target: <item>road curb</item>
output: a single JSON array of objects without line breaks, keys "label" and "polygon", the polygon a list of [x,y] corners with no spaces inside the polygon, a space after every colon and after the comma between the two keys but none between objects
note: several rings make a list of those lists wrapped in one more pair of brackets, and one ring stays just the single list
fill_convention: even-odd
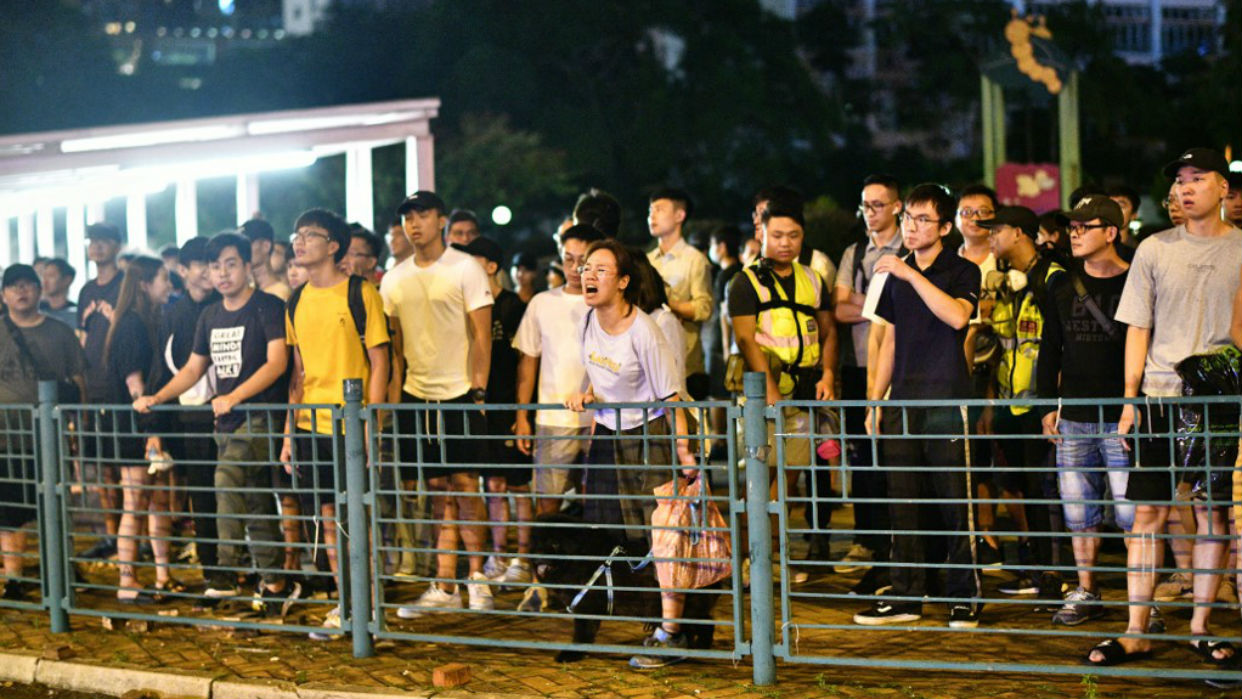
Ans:
[{"label": "road curb", "polygon": [[40,661],[39,655],[32,652],[25,653],[8,651],[0,653],[0,681],[6,681],[24,684],[34,684],[37,667]]},{"label": "road curb", "polygon": [[542,695],[489,692],[474,692],[460,688],[452,690],[420,689],[403,690],[391,688],[340,685],[327,682],[313,682],[300,685],[285,680],[228,678],[181,670],[156,670],[98,665],[81,662],[43,659],[36,651],[0,651],[0,680],[22,684],[42,684],[56,689],[101,693],[119,697],[132,690],[145,690],[180,699],[433,699],[544,699]]},{"label": "road curb", "polygon": [[145,690],[158,692],[162,696],[189,699],[210,699],[215,676],[184,671],[174,673],[122,667],[111,667],[66,661],[39,660],[34,676],[34,682],[60,689],[95,692],[118,696],[132,690]]}]

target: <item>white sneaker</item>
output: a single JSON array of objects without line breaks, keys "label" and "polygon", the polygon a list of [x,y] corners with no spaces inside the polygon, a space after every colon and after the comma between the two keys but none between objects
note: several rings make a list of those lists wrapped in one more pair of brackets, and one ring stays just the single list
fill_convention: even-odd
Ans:
[{"label": "white sneaker", "polygon": [[430,611],[445,609],[461,609],[460,587],[451,594],[442,590],[437,583],[432,583],[429,587],[412,605],[401,607],[397,610],[397,616],[402,619],[410,619],[417,618]]},{"label": "white sneaker", "polygon": [[475,572],[468,578],[472,581],[466,584],[469,602],[469,608],[472,610],[489,611],[494,609],[494,600],[487,576],[481,572]]},{"label": "white sneaker", "polygon": [[850,573],[859,571],[869,567],[874,558],[874,553],[868,548],[858,543],[854,543],[846,555],[842,558],[842,562],[833,568],[836,573]]},{"label": "white sneaker", "polygon": [[[341,629],[341,620],[340,607],[335,607],[330,610],[321,626],[324,630]],[[331,640],[340,635],[327,632],[311,632],[307,635],[311,640],[320,641],[326,641]]]},{"label": "white sneaker", "polygon": [[533,576],[529,564],[518,558],[513,558],[504,572],[503,577],[498,581],[504,584],[527,583],[532,582]]},{"label": "white sneaker", "polygon": [[496,580],[504,576],[507,569],[502,559],[498,555],[493,555],[487,557],[483,567],[483,575],[490,580]]}]

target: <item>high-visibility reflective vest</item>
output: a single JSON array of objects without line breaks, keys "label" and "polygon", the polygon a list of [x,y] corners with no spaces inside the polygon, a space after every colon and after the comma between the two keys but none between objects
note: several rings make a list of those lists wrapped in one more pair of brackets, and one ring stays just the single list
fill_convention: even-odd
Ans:
[{"label": "high-visibility reflective vest", "polygon": [[[1001,355],[997,373],[999,398],[1034,398],[1038,356],[1044,320],[1041,307],[1044,302],[1048,283],[1055,274],[1064,272],[1064,268],[1055,262],[1042,258],[1030,269],[1026,287],[1017,291],[1002,290],[992,314],[991,323],[1001,346]],[[1025,406],[1011,406],[1012,415],[1022,415],[1031,409]]]},{"label": "high-visibility reflective vest", "polygon": [[[766,354],[784,368],[805,368],[818,366],[820,362],[819,330],[815,314],[824,293],[823,280],[810,268],[794,261],[792,272],[795,282],[793,299],[788,298],[783,287],[779,284],[770,270],[761,271],[753,264],[742,271],[755,291],[759,302],[757,311],[755,340]],[[792,379],[782,372],[781,391],[785,393],[788,379],[792,391]]]}]

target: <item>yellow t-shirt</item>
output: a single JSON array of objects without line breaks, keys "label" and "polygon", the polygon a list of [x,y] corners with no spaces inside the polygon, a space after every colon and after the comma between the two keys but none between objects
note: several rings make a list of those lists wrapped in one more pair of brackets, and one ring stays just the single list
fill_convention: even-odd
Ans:
[{"label": "yellow t-shirt", "polygon": [[[296,316],[291,324],[286,312],[286,342],[300,351],[304,373],[302,402],[308,404],[343,404],[343,380],[360,378],[363,382],[363,405],[367,402],[370,367],[358,338],[348,302],[348,278],[331,287],[321,288],[305,284],[296,308]],[[385,344],[390,341],[382,300],[373,284],[366,282],[361,286],[366,316],[366,346],[370,348]],[[313,422],[309,410],[300,410],[297,416],[297,426],[302,429],[322,433],[331,433],[331,415],[326,411],[320,411]]]}]

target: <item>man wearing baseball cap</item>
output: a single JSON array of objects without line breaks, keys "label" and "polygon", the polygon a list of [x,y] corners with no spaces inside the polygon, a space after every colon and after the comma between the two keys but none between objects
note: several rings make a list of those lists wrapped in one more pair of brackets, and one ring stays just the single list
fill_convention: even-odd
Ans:
[{"label": "man wearing baseball cap", "polygon": [[[1135,467],[1128,480],[1127,495],[1131,500],[1166,504],[1138,504],[1128,556],[1128,591],[1130,600],[1152,600],[1160,542],[1155,536],[1163,532],[1175,490],[1169,467],[1176,462],[1166,430],[1177,423],[1174,406],[1164,405],[1158,399],[1182,395],[1182,382],[1175,366],[1189,356],[1208,353],[1231,345],[1231,305],[1242,279],[1242,231],[1221,219],[1220,208],[1228,189],[1228,165],[1222,154],[1207,148],[1191,148],[1163,169],[1165,175],[1175,180],[1171,195],[1182,207],[1186,223],[1143,239],[1136,252],[1114,320],[1128,324],[1125,355],[1125,397],[1157,398],[1125,405],[1116,430],[1123,435],[1147,425],[1154,435],[1124,442],[1134,455]],[[1194,636],[1211,635],[1208,623],[1227,550],[1226,537],[1196,537],[1192,548],[1194,605],[1189,631]],[[1151,642],[1143,636],[1152,608],[1149,604],[1132,604],[1125,636],[1105,641],[1091,649],[1086,660],[1096,665],[1111,665],[1151,654]],[[1195,639],[1189,645],[1207,664],[1218,665],[1235,662],[1235,651],[1229,643]],[[1225,508],[1196,506],[1197,532],[1227,532]],[[1201,478],[1201,473],[1178,473],[1180,477]]]},{"label": "man wearing baseball cap", "polygon": [[[999,266],[1008,267],[1008,272],[990,272],[983,285],[995,294],[996,302],[989,321],[1002,349],[995,376],[996,395],[1003,399],[1027,399],[1036,397],[1036,373],[1048,285],[1065,272],[1062,266],[1040,252],[1034,243],[1039,230],[1039,218],[1028,207],[1000,206],[991,218],[976,220],[976,226],[987,231],[989,244]],[[993,432],[998,435],[1022,436],[1026,439],[1004,439],[996,441],[1010,470],[998,471],[995,479],[1005,497],[1012,500],[1010,509],[1018,529],[1037,533],[1021,540],[1019,561],[1036,569],[1020,571],[1017,579],[1001,584],[998,589],[1005,594],[1039,594],[1042,599],[1061,601],[1061,578],[1049,568],[1055,564],[1053,539],[1045,535],[1052,531],[1047,504],[1020,503],[1025,495],[1041,500],[1047,492],[1048,474],[1038,469],[1046,464],[1050,445],[1043,437],[1039,411],[1016,405],[995,410]]]},{"label": "man wearing baseball cap", "polygon": [[[32,266],[17,263],[7,268],[3,275],[3,322],[0,326],[0,408],[12,406],[14,410],[0,409],[0,423],[6,427],[0,433],[0,486],[0,550],[3,554],[3,600],[24,600],[29,588],[22,580],[27,533],[23,526],[36,518],[36,497],[34,484],[40,481],[34,453],[29,405],[37,401],[37,381],[54,380],[60,383],[72,382],[80,391],[84,364],[81,350],[73,331],[65,324],[42,314],[38,308],[42,282]],[[75,397],[60,395],[61,400],[72,402]]]}]

